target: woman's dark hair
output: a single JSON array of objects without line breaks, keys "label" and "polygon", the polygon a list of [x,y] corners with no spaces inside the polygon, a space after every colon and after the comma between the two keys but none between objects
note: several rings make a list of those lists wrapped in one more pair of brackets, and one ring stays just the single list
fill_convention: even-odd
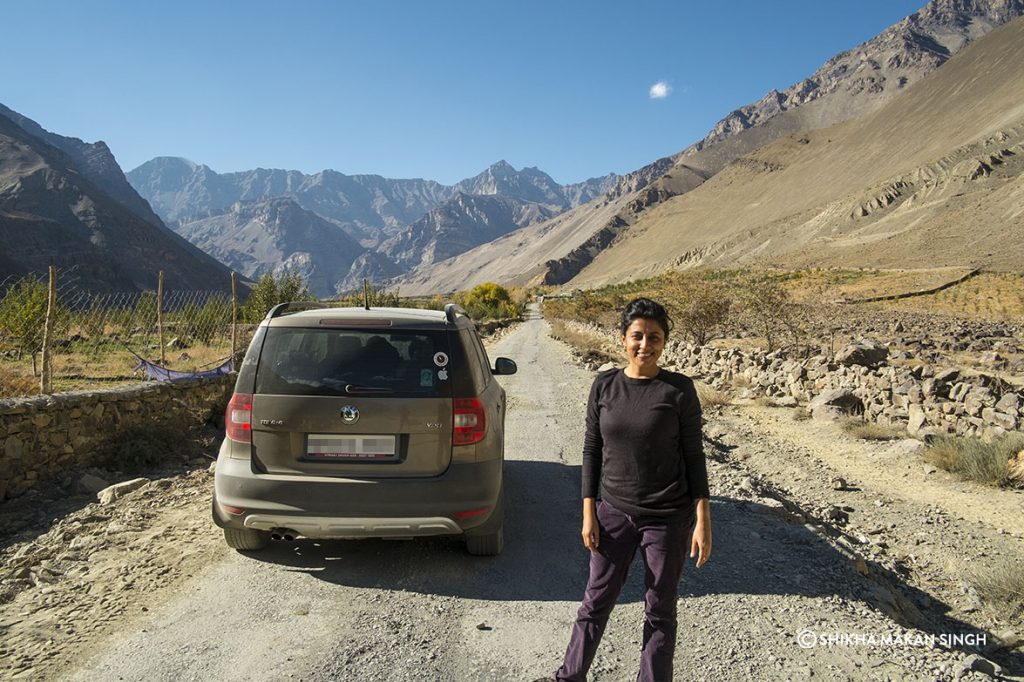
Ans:
[{"label": "woman's dark hair", "polygon": [[664,306],[648,298],[642,297],[635,299],[628,304],[622,312],[620,322],[620,333],[624,336],[633,320],[642,318],[656,321],[662,328],[667,339],[673,324]]}]

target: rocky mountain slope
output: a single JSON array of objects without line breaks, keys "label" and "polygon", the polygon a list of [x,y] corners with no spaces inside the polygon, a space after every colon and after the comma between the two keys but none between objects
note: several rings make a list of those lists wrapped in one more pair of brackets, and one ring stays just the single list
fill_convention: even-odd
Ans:
[{"label": "rocky mountain slope", "polygon": [[602,233],[602,228],[627,224],[634,196],[672,168],[674,159],[665,158],[633,173],[618,178],[614,186],[601,196],[587,204],[565,212],[550,220],[530,225],[443,261],[423,264],[394,280],[404,293],[425,294],[460,290],[488,281],[499,281],[516,286],[542,282],[550,264],[579,250],[587,248],[588,240]]},{"label": "rocky mountain slope", "polygon": [[[103,143],[90,145],[81,141],[50,134],[29,119],[16,115],[17,121],[0,114],[0,279],[29,272],[45,273],[50,264],[63,268],[75,267],[78,287],[99,291],[155,289],[159,270],[165,270],[170,287],[229,290],[230,270],[166,228],[125,182],[121,171]],[[146,210],[134,211],[141,204]]]},{"label": "rocky mountain slope", "polygon": [[365,246],[375,246],[394,236],[430,211],[460,194],[499,195],[561,211],[589,200],[615,181],[613,175],[563,187],[534,167],[518,171],[502,160],[476,176],[451,186],[420,179],[389,179],[374,175],[346,175],[329,169],[309,176],[297,171],[266,169],[220,174],[203,165],[175,157],[158,157],[129,172],[127,177],[132,184],[172,226],[222,211],[239,201],[261,200],[285,196],[292,198],[303,208],[337,224]]},{"label": "rocky mountain slope", "polygon": [[295,272],[304,278],[311,292],[320,297],[329,297],[359,285],[348,280],[352,264],[366,249],[335,225],[302,208],[291,198],[277,198],[260,201],[237,202],[222,214],[187,223],[179,228],[181,235],[210,255],[253,280],[269,273],[277,275],[285,271]]},{"label": "rocky mountain slope", "polygon": [[371,246],[396,233],[428,211],[450,197],[451,189],[434,181],[414,180],[390,180],[374,175],[346,175],[329,169],[309,176],[300,172],[275,169],[260,169],[219,175],[207,166],[176,157],[158,157],[127,173],[128,179],[139,192],[172,227],[222,211],[239,201],[254,201],[280,197],[290,197],[303,208],[335,223],[364,245]]},{"label": "rocky mountain slope", "polygon": [[464,252],[477,245],[489,242],[519,227],[548,219],[560,211],[545,204],[527,202],[498,194],[484,195],[459,193],[451,199],[426,214],[403,231],[380,246],[380,252],[387,255],[406,270],[421,265],[443,260]]},{"label": "rocky mountain slope", "polygon": [[[666,168],[663,176],[642,184],[643,194],[620,202],[616,211],[607,210],[614,198],[604,197],[573,214],[508,235],[503,241],[484,246],[455,260],[419,269],[401,280],[422,290],[445,289],[462,279],[468,285],[482,281],[565,283],[578,274],[593,258],[637,222],[645,211],[695,188],[735,160],[777,139],[849,120],[878,109],[946,62],[953,54],[994,28],[1024,13],[1024,0],[932,0],[924,8],[861,45],[834,57],[811,76],[781,92],[773,90],[759,101],[730,113],[711,130],[704,139],[674,156],[675,168]],[[505,254],[512,244],[515,251],[515,270]],[[558,243],[558,249],[544,249],[542,244]]]},{"label": "rocky mountain slope", "polygon": [[94,184],[129,210],[145,220],[159,227],[164,227],[160,219],[153,211],[149,205],[128,182],[122,170],[105,142],[87,143],[80,139],[56,134],[45,129],[33,120],[0,104],[0,115],[10,119],[28,133],[61,150],[70,156],[76,168]]},{"label": "rocky mountain slope", "polygon": [[839,125],[786,137],[740,157],[693,191],[669,199],[644,213],[640,220],[571,281],[572,286],[585,286],[649,274],[670,267],[748,263],[757,260],[787,266],[937,267],[947,265],[973,265],[999,269],[1018,269],[1024,246],[1024,78],[1024,19],[1017,19],[968,46],[937,71],[879,109]]}]

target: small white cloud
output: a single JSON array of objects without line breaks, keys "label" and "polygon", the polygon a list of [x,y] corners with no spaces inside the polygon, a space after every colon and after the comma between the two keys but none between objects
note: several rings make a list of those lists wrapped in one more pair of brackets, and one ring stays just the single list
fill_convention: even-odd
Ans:
[{"label": "small white cloud", "polygon": [[649,93],[650,99],[659,99],[667,97],[672,90],[671,86],[665,81],[659,81],[650,87]]}]

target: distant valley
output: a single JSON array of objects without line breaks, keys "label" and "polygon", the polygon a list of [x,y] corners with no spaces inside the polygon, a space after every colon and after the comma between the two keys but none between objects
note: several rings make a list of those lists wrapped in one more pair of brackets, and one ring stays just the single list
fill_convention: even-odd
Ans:
[{"label": "distant valley", "polygon": [[[518,170],[501,160],[477,175],[450,186],[427,180],[395,180],[373,175],[346,175],[329,169],[310,176],[296,171],[259,169],[218,175],[208,167],[180,158],[160,157],[129,172],[126,177],[169,226],[201,248],[249,275],[290,269],[310,278],[311,291],[325,298],[358,287],[364,277],[379,282],[407,272],[413,267],[446,259],[519,228],[545,220],[596,198],[615,185],[618,176],[612,175],[563,186],[535,167]],[[331,225],[345,238],[357,242],[363,251],[352,256],[350,246],[337,252],[325,246],[338,240],[333,235],[325,243]],[[294,209],[282,213],[280,199],[288,199]],[[252,237],[262,231],[269,243],[261,244]],[[277,259],[275,267],[268,267],[271,251]],[[241,231],[247,234],[245,243],[238,241]]]}]

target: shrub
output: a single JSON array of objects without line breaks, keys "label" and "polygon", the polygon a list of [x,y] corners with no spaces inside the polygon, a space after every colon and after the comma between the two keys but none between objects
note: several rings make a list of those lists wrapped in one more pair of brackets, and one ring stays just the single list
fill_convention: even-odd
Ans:
[{"label": "shrub", "polygon": [[1024,434],[1012,433],[987,443],[977,438],[946,436],[937,437],[924,453],[925,459],[939,468],[958,474],[964,478],[996,486],[1005,485],[1010,482],[1009,460],[1024,447]]},{"label": "shrub", "polygon": [[48,303],[48,286],[30,278],[25,278],[13,285],[5,294],[0,304],[0,331],[8,342],[17,350],[19,359],[26,352],[35,355],[40,349],[42,344]]},{"label": "shrub", "polygon": [[859,418],[850,418],[842,421],[840,425],[843,430],[851,436],[858,439],[879,441],[894,440],[902,436],[902,431],[889,426],[863,420]]},{"label": "shrub", "polygon": [[0,397],[19,397],[33,395],[40,391],[40,385],[39,381],[30,376],[19,373],[0,363]]},{"label": "shrub", "polygon": [[796,309],[787,290],[783,288],[777,280],[766,275],[748,274],[738,280],[735,288],[737,300],[743,319],[765,339],[769,352],[775,349],[780,338],[787,332],[796,336],[799,332],[795,314]]},{"label": "shrub", "polygon": [[485,283],[475,287],[468,292],[461,292],[455,296],[456,302],[460,304],[474,320],[517,318],[521,316],[521,307],[513,302],[510,292],[500,285],[493,283]]},{"label": "shrub", "polygon": [[313,301],[317,299],[308,291],[302,278],[299,274],[289,271],[285,271],[276,278],[271,274],[264,275],[254,287],[244,305],[240,314],[242,321],[249,323],[259,323],[273,307],[281,303],[293,301]]},{"label": "shrub", "polygon": [[405,307],[405,303],[400,297],[397,289],[391,293],[383,287],[377,287],[372,284],[366,284],[364,287],[336,300],[344,307],[362,307],[366,305],[373,307]]},{"label": "shrub", "polygon": [[973,566],[968,569],[970,582],[974,584],[980,595],[999,610],[1019,613],[1024,607],[1024,564],[1011,558],[1004,558],[999,561],[983,566]]},{"label": "shrub", "polygon": [[731,296],[719,285],[706,279],[700,279],[692,276],[684,279],[680,284],[680,290],[675,294],[679,297],[672,306],[678,328],[697,345],[704,345],[727,320],[733,305]]}]

